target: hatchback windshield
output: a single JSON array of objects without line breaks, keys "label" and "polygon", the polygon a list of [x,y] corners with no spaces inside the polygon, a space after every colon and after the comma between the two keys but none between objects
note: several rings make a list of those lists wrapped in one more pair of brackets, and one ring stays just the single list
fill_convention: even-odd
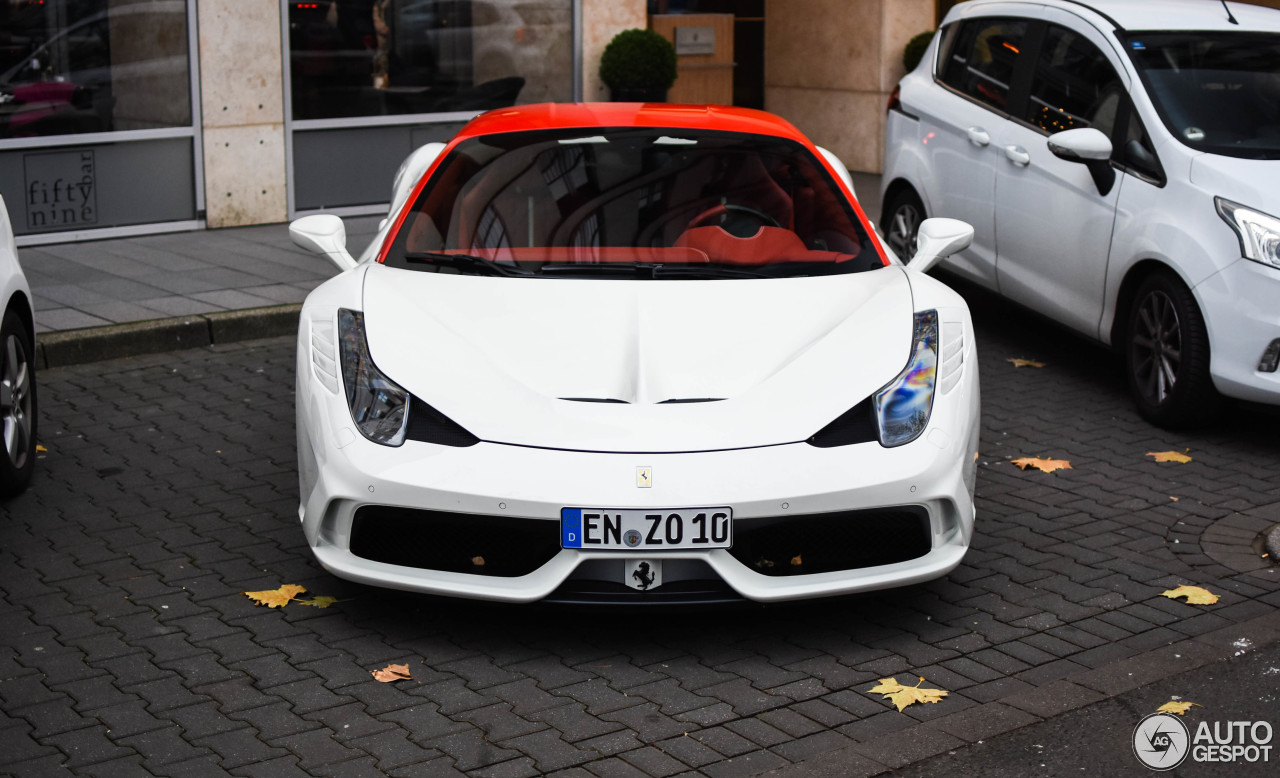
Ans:
[{"label": "hatchback windshield", "polygon": [[450,153],[410,209],[384,262],[389,266],[427,271],[535,277],[667,278],[756,278],[854,273],[884,265],[845,197],[815,157],[799,144],[775,137],[672,129],[596,129],[503,133],[466,140]]},{"label": "hatchback windshield", "polygon": [[1179,32],[1133,32],[1126,34],[1130,55],[1141,73],[1162,120],[1175,137],[1192,149],[1229,156],[1256,159],[1280,159],[1280,35],[1255,33]]}]

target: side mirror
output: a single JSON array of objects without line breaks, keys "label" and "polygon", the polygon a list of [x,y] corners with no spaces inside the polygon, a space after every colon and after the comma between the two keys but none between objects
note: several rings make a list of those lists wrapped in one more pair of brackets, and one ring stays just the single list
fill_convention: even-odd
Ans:
[{"label": "side mirror", "polygon": [[1079,128],[1056,133],[1047,138],[1047,146],[1055,156],[1066,161],[1084,164],[1089,171],[1100,194],[1105,196],[1111,190],[1115,180],[1115,172],[1109,163],[1113,148],[1108,136],[1094,128]]},{"label": "side mirror", "polygon": [[972,242],[974,235],[974,228],[967,223],[956,219],[935,217],[927,219],[920,224],[917,234],[917,251],[906,267],[923,273],[935,266],[943,259],[968,247]]},{"label": "side mirror", "polygon": [[1047,139],[1048,148],[1056,156],[1067,161],[1080,162],[1091,160],[1108,160],[1112,153],[1112,144],[1105,134],[1094,128],[1079,128],[1059,132],[1052,135]]},{"label": "side mirror", "polygon": [[300,247],[326,257],[342,272],[356,267],[357,263],[346,249],[346,236],[344,223],[339,217],[329,214],[317,214],[298,219],[290,224],[289,233],[291,240]]},{"label": "side mirror", "polygon": [[857,194],[851,177],[846,166],[834,153],[822,147],[816,147],[821,156],[828,162],[848,188],[851,194],[857,199]]}]

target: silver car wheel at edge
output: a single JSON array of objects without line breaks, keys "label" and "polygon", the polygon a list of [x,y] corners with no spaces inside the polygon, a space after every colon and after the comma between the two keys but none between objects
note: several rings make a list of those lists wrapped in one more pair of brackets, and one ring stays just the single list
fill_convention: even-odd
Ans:
[{"label": "silver car wheel at edge", "polygon": [[8,496],[22,491],[30,480],[35,454],[36,408],[33,368],[28,351],[29,338],[19,317],[11,312],[5,315],[0,334],[0,421],[3,425],[4,458],[0,458],[0,495]]},{"label": "silver car wheel at edge", "polygon": [[887,242],[900,259],[905,262],[911,259],[916,251],[916,242],[919,227],[924,218],[924,208],[917,195],[909,189],[896,194],[885,209],[881,225]]},{"label": "silver car wheel at edge", "polygon": [[1206,420],[1216,412],[1220,401],[1209,373],[1209,348],[1207,331],[1201,313],[1190,290],[1178,278],[1159,272],[1147,278],[1139,289],[1131,309],[1126,344],[1127,371],[1131,390],[1140,413],[1151,422],[1164,426],[1183,426]]}]

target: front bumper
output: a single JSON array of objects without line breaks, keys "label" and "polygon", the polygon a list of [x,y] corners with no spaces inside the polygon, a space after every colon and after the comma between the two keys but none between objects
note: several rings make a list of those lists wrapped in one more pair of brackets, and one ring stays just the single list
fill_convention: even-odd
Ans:
[{"label": "front bumper", "polygon": [[1210,371],[1216,388],[1226,396],[1273,405],[1280,404],[1280,371],[1268,373],[1258,372],[1258,363],[1268,344],[1280,337],[1280,270],[1246,259],[1240,259],[1195,287],[1210,337],[1211,361]]},{"label": "front bumper", "polygon": [[[486,443],[460,449],[411,441],[395,449],[371,443],[350,430],[346,409],[321,389],[299,408],[299,450],[303,500],[300,515],[308,542],[321,565],[339,577],[375,585],[450,596],[516,602],[544,600],[585,601],[580,593],[593,589],[606,600],[623,589],[627,559],[661,560],[664,585],[644,594],[659,602],[686,587],[708,591],[727,590],[749,600],[774,601],[844,594],[910,584],[940,577],[956,567],[969,547],[974,519],[972,488],[977,435],[977,380],[937,402],[932,428],[914,443],[888,450],[875,443],[821,449],[802,443],[727,451],[663,454],[586,453]],[[375,561],[352,551],[353,526],[361,509],[404,509],[475,518],[477,526],[501,532],[504,521],[539,523],[535,534],[559,536],[559,516],[563,507],[666,508],[726,505],[733,507],[735,538],[791,517],[849,512],[849,522],[866,521],[904,506],[924,517],[926,540],[922,554],[904,561],[814,573],[767,574],[735,557],[734,550],[598,551],[553,548],[544,562],[529,572],[511,575],[446,570]],[[652,467],[652,488],[636,488],[636,468]],[[876,527],[867,524],[865,536],[876,537]]]}]

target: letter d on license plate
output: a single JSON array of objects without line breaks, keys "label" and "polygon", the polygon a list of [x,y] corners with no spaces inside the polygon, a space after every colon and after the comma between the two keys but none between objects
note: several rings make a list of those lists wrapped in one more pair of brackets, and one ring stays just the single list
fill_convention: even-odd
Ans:
[{"label": "letter d on license plate", "polygon": [[732,510],[728,507],[706,508],[632,509],[562,508],[562,548],[578,548],[590,550],[635,550],[730,548],[732,543]]}]

